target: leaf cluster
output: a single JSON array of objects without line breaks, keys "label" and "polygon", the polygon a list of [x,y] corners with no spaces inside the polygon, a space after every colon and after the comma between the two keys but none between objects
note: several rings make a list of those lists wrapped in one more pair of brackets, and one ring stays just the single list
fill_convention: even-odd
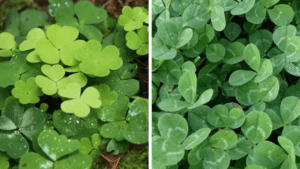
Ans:
[{"label": "leaf cluster", "polygon": [[152,4],[153,18],[153,45],[152,49],[153,71],[152,91],[153,123],[152,134],[153,148],[153,168],[158,169],[176,168],[231,169],[272,169],[276,168],[285,169],[299,168],[299,161],[298,146],[300,142],[297,134],[299,127],[299,73],[300,50],[299,37],[299,2],[294,0],[285,1],[281,0],[243,0],[239,1],[231,0],[186,0],[154,0]]},{"label": "leaf cluster", "polygon": [[[128,144],[144,144],[148,142],[148,100],[137,96],[139,89],[139,81],[135,78],[138,68],[134,62],[139,55],[126,46],[126,32],[123,26],[107,15],[107,11],[87,1],[80,1],[75,4],[69,0],[49,0],[49,14],[35,10],[27,9],[20,14],[14,9],[8,14],[5,32],[0,33],[0,111],[0,159],[0,169],[16,168],[25,169],[42,168],[57,169],[90,168],[94,159],[103,150],[112,151],[116,154],[128,152]],[[147,11],[143,8],[139,8],[142,12],[144,20],[142,24],[147,21]],[[140,33],[143,38],[148,37],[148,29],[143,28]],[[53,16],[56,21],[48,21],[49,15]]]}]

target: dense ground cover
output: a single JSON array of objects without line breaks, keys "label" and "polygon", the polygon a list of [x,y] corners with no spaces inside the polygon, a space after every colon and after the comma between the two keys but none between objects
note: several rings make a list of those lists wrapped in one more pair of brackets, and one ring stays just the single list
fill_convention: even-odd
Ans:
[{"label": "dense ground cover", "polygon": [[164,0],[154,0],[152,4],[153,42],[152,52],[153,64],[153,86],[152,93],[153,113],[152,117],[153,125],[152,149],[153,153],[153,168],[158,169],[172,168],[207,169],[271,169],[275,168],[286,169],[294,169],[299,167],[300,121],[299,79],[300,73],[300,28],[299,1],[295,0]]},{"label": "dense ground cover", "polygon": [[[0,109],[3,113],[0,117],[0,168],[82,168],[127,168],[133,163],[139,164],[140,168],[147,168],[148,155],[147,151],[148,133],[147,66],[143,61],[147,61],[148,47],[148,13],[146,8],[138,7],[124,7],[121,11],[119,19],[108,16],[107,11],[94,5],[88,1],[82,1],[75,3],[69,0],[50,0],[47,10],[42,9],[46,1],[23,1],[15,2],[15,9],[9,12],[3,25],[4,32],[0,33],[0,75]],[[30,7],[50,12],[48,13],[32,9]],[[127,29],[127,24],[136,26]],[[10,6],[10,3],[4,2],[4,6]],[[116,10],[108,15],[116,15]],[[136,14],[139,18],[135,19]]]}]

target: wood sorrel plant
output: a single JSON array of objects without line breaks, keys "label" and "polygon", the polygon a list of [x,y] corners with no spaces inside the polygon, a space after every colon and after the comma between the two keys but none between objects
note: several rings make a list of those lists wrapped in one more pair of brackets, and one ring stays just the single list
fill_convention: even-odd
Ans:
[{"label": "wood sorrel plant", "polygon": [[285,169],[295,169],[300,167],[299,163],[300,149],[299,125],[300,107],[299,93],[300,89],[298,78],[300,74],[300,45],[299,28],[300,18],[299,11],[300,3],[295,0],[206,0],[153,0],[153,14],[153,79],[152,100],[154,113],[153,114],[153,168],[158,169],[174,168],[205,169],[272,169],[276,168]]},{"label": "wood sorrel plant", "polygon": [[[20,16],[15,10],[11,11],[7,17],[5,32],[0,33],[0,109],[2,113],[0,117],[0,168],[5,169],[15,167],[22,169],[49,168],[65,169],[78,168],[91,168],[92,160],[107,143],[107,152],[114,151],[114,154],[123,153],[127,151],[129,143],[138,144],[148,143],[148,100],[134,95],[139,91],[139,83],[134,77],[137,73],[137,65],[132,61],[140,55],[148,54],[148,29],[146,25],[148,16],[146,9],[141,7],[132,8],[124,6],[124,18],[122,22],[126,25],[118,24],[114,19],[107,16],[107,12],[103,9],[95,6],[90,1],[81,1],[75,4],[69,0],[49,0],[49,14],[56,19],[54,24],[48,20],[48,14],[34,10],[25,10]],[[132,13],[141,17],[140,19],[131,21],[137,25],[126,34],[125,26],[130,22],[127,18],[134,19]]]}]

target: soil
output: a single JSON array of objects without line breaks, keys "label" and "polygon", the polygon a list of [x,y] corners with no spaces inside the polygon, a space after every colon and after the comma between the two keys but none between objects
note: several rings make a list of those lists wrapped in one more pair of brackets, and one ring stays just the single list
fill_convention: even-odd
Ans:
[{"label": "soil", "polygon": [[[123,6],[129,6],[133,7],[138,6],[143,6],[148,8],[148,0],[88,0],[96,5],[104,8],[108,10],[108,14],[112,17],[116,19],[121,14]],[[138,66],[138,72],[135,77],[140,83],[140,90],[137,96],[148,98],[148,69],[149,71],[148,62],[148,56],[141,56],[134,61]],[[141,150],[144,145],[138,145],[130,144],[129,150],[127,153],[116,155],[111,154],[113,153],[104,153],[100,154],[100,158],[99,162],[104,163],[108,169],[118,169],[118,165],[126,158],[126,155],[132,151]],[[49,6],[48,0],[34,0],[34,3],[38,5],[33,8],[43,11],[47,13],[48,11],[48,4]],[[33,5],[29,3],[25,3],[25,4],[21,6],[16,9],[20,12],[28,8],[32,9]],[[0,5],[7,1],[11,1],[11,8],[15,7],[13,2],[16,0],[0,0]],[[4,22],[5,17],[1,16],[0,21]],[[40,99],[46,101],[50,98],[44,97]],[[71,0],[74,2],[80,1],[78,0]],[[60,109],[57,106],[53,109]],[[102,151],[105,152],[107,151]]]}]

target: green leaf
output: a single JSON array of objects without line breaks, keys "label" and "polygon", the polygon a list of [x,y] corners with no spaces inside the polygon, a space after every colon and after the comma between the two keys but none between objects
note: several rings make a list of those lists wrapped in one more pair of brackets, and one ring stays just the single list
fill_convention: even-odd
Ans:
[{"label": "green leaf", "polygon": [[103,22],[107,17],[107,13],[105,10],[105,9],[94,6],[91,2],[87,1],[82,1],[75,4],[74,10],[78,18],[80,24],[84,25],[89,24],[95,24]]},{"label": "green leaf", "polygon": [[245,47],[242,43],[238,42],[233,42],[235,43],[231,43],[226,49],[227,49],[225,55],[223,59],[224,62],[228,64],[235,64],[240,62],[244,60],[244,54],[243,54]]},{"label": "green leaf", "polygon": [[[48,39],[44,38],[39,40],[36,44],[36,51],[39,56],[40,54],[40,59],[44,62],[50,64],[55,64],[59,62],[60,60],[60,55],[63,55],[64,58],[65,56],[64,55],[68,55],[68,52],[64,51],[71,48],[67,45],[75,41],[77,38],[79,34],[78,30],[76,28],[68,26],[61,27],[57,25],[53,25],[49,26],[46,32]],[[74,51],[70,51],[73,52],[74,55]],[[77,43],[76,46],[74,47],[77,47]]]},{"label": "green leaf", "polygon": [[33,152],[28,152],[30,153],[27,153],[23,156],[22,157],[19,164],[19,168],[22,169],[39,168],[43,166],[43,168],[48,169],[52,169],[54,164],[52,161],[46,159],[42,156],[38,154]]},{"label": "green leaf", "polygon": [[261,55],[265,54],[270,48],[271,47],[273,43],[273,39],[272,34],[270,31],[263,29],[255,31],[253,34],[250,35],[249,39],[250,43],[253,43],[259,50]]},{"label": "green leaf", "polygon": [[147,115],[149,114],[148,109],[148,99],[138,98],[136,99],[130,104],[127,116],[126,117],[126,118],[129,122],[131,119],[132,118],[137,115],[141,113],[143,113]]},{"label": "green leaf", "polygon": [[268,115],[266,113],[258,111],[253,111],[248,114],[247,114],[245,123],[243,125],[241,128],[245,136],[253,143],[259,143],[265,140],[271,135],[272,129],[272,122]]},{"label": "green leaf", "polygon": [[158,79],[162,82],[166,84],[170,84],[174,85],[178,84],[179,80],[182,75],[182,70],[181,72],[180,68],[175,61],[171,60],[165,60],[161,66],[159,68],[156,74]]},{"label": "green leaf", "polygon": [[269,59],[265,59],[262,63],[257,74],[257,75],[254,80],[255,83],[259,83],[263,81],[269,77],[273,74],[273,70],[272,63]]},{"label": "green leaf", "polygon": [[159,108],[164,111],[169,112],[174,112],[182,110],[190,106],[191,106],[191,104],[187,102],[183,101],[173,98],[167,98],[169,99],[165,99],[161,101],[158,105]]},{"label": "green leaf", "polygon": [[19,47],[20,52],[21,51],[25,51],[28,50],[35,49],[36,45],[37,42],[41,39],[46,38],[46,34],[45,33],[42,29],[38,28],[33,28],[35,29],[30,30],[26,37],[26,40],[21,43]]},{"label": "green leaf", "polygon": [[233,41],[238,38],[241,32],[242,31],[240,26],[237,23],[233,22],[229,22],[226,26],[224,30],[224,33],[227,38],[231,41]]},{"label": "green leaf", "polygon": [[7,152],[7,154],[10,158],[17,159],[18,159],[23,155],[29,151],[29,145],[24,137],[19,133],[10,133],[12,134],[6,133],[2,133],[1,131],[0,136],[0,140],[2,144],[0,146],[0,150],[3,152]]},{"label": "green leaf", "polygon": [[259,1],[265,8],[269,8],[274,5],[278,3],[280,1],[278,0],[261,0]]},{"label": "green leaf", "polygon": [[287,46],[286,44],[285,53],[287,61],[292,62],[296,62],[300,60],[299,53],[300,55],[300,49],[298,47],[300,44],[300,37],[296,36],[289,39]]},{"label": "green leaf", "polygon": [[72,114],[67,114],[60,110],[61,111],[55,111],[53,115],[53,118],[54,126],[60,133],[69,137],[76,135],[84,131],[85,129],[84,124],[84,120]]},{"label": "green leaf", "polygon": [[128,141],[134,144],[144,144],[148,142],[148,114],[142,113],[141,113],[131,118],[129,124],[123,133],[123,137]]},{"label": "green leaf", "polygon": [[287,25],[289,26],[284,26],[277,28],[274,32],[273,36],[274,42],[277,46],[278,47],[284,52],[288,44],[290,39],[295,36],[296,36],[297,32],[297,31],[296,27],[292,25]]},{"label": "green leaf", "polygon": [[283,149],[282,149],[277,145],[271,142],[267,141],[262,141],[264,142],[259,143],[250,153],[248,156],[246,161],[247,165],[258,165],[263,166],[267,168],[273,168],[278,166],[287,158],[287,154],[285,153]]},{"label": "green leaf", "polygon": [[188,126],[187,122],[181,115],[175,114],[164,114],[160,116],[158,120],[158,126],[160,133],[163,138],[168,138],[166,139],[172,140],[172,142],[179,144],[187,137],[188,131]]},{"label": "green leaf", "polygon": [[238,70],[234,72],[230,75],[229,80],[229,84],[233,86],[240,86],[245,84],[255,77],[256,75],[256,73],[252,71],[242,70]]},{"label": "green leaf", "polygon": [[207,150],[205,153],[205,157],[203,161],[203,164],[204,168],[216,168],[216,167],[220,169],[225,169],[229,167],[230,161],[230,157],[227,153],[222,150],[218,149],[210,149],[212,150]]},{"label": "green leaf", "polygon": [[281,5],[277,5],[272,9],[268,10],[268,13],[271,19],[276,25],[280,26],[284,26],[289,24],[293,19],[295,14],[294,13],[293,9],[288,5],[284,4],[279,4]]},{"label": "green leaf", "polygon": [[63,135],[59,135],[56,131],[47,129],[49,130],[46,130],[42,131],[38,137],[38,144],[47,155],[48,157],[54,161],[55,161],[66,155],[71,153],[79,149],[80,145],[80,142],[77,140],[67,139],[67,137]]},{"label": "green leaf", "polygon": [[35,78],[32,77],[28,79],[27,80],[26,84],[24,81],[20,80],[19,80],[15,83],[15,87],[12,90],[12,94],[14,97],[19,99],[20,103],[24,104],[33,103],[38,103],[40,100],[39,96],[42,96],[43,94],[41,90],[38,86],[35,81]]},{"label": "green leaf", "polygon": [[158,26],[157,31],[158,35],[163,42],[167,45],[171,47],[177,46],[175,45],[179,42],[178,39],[178,33],[179,29],[178,25],[173,22],[169,21],[167,21],[162,23]]},{"label": "green leaf", "polygon": [[281,167],[282,168],[297,168],[295,163],[296,163],[295,151],[294,147],[293,142],[292,142],[288,139],[282,136],[279,136],[278,139],[278,141],[282,148],[288,153],[288,157],[283,163]]},{"label": "green leaf", "polygon": [[246,13],[251,10],[255,3],[255,0],[244,0],[241,2],[231,10],[231,14],[234,15],[241,15]]},{"label": "green leaf", "polygon": [[12,56],[13,53],[12,52],[16,47],[15,37],[12,34],[5,32],[1,33],[0,34],[0,58],[1,56],[3,57],[7,57]]},{"label": "green leaf", "polygon": [[209,89],[205,91],[201,94],[199,98],[192,106],[188,107],[189,109],[193,109],[200,106],[205,104],[207,103],[212,99],[213,95],[213,89]]},{"label": "green leaf", "polygon": [[173,0],[175,1],[171,1],[171,5],[174,10],[180,14],[183,14],[186,8],[190,5],[191,5],[191,1],[190,0],[184,1],[186,0]]},{"label": "green leaf", "polygon": [[35,79],[36,84],[39,86],[46,95],[55,95],[53,94],[57,93],[57,82],[63,78],[65,74],[65,72],[64,68],[60,65],[57,64],[52,66],[48,65],[43,65],[41,69],[42,69],[42,71],[47,77],[40,75],[38,75]]},{"label": "green leaf", "polygon": [[199,130],[193,133],[186,138],[182,144],[182,148],[183,146],[185,150],[189,150],[192,149],[204,141],[209,135],[211,131],[211,129],[207,128],[202,128],[204,129],[199,129]]},{"label": "green leaf", "polygon": [[174,49],[169,49],[165,46],[152,46],[152,52],[153,50],[152,58],[158,60],[168,60],[172,59],[176,57],[177,51]]},{"label": "green leaf", "polygon": [[189,6],[184,10],[182,17],[183,15],[183,19],[185,23],[185,25],[186,25],[195,29],[201,28],[201,27],[205,26],[205,25],[210,18],[209,11],[209,10],[207,7],[194,4]]},{"label": "green leaf", "polygon": [[8,162],[9,159],[10,158],[5,155],[7,154],[1,153],[0,154],[0,159],[1,169],[8,169],[10,165],[9,160]]},{"label": "green leaf", "polygon": [[83,93],[81,95],[81,88],[80,84],[74,82],[67,85],[65,89],[63,89],[59,90],[58,94],[63,97],[65,97],[73,100],[69,100],[65,101],[61,104],[61,109],[65,112],[70,113],[74,113],[76,116],[81,117],[86,117],[90,112],[90,107],[95,108],[99,108],[101,105],[101,100],[99,100],[100,95],[97,89],[93,87],[89,87],[85,89]]},{"label": "green leaf", "polygon": [[113,139],[111,139],[107,145],[106,151],[109,152],[115,151],[112,153],[115,155],[117,155],[121,153],[126,153],[124,152],[128,151],[128,146],[129,148],[128,142],[124,141],[118,142]]},{"label": "green leaf", "polygon": [[124,96],[110,105],[103,108],[98,111],[98,117],[103,121],[107,122],[120,121],[124,120],[125,116],[127,112],[129,102],[129,98],[125,96]]},{"label": "green leaf", "polygon": [[300,116],[300,102],[299,98],[298,98],[294,96],[291,96],[284,98],[281,103],[280,108],[281,116],[283,120],[284,124],[287,124],[291,122]]},{"label": "green leaf", "polygon": [[92,87],[95,87],[98,91],[100,94],[100,98],[98,99],[100,99],[102,103],[101,105],[102,107],[106,107],[111,105],[118,99],[118,95],[115,91],[111,91],[110,86],[106,85],[108,84],[102,83],[100,85],[94,86]]},{"label": "green leaf", "polygon": [[100,132],[101,136],[105,138],[112,138],[116,140],[116,141],[120,141],[124,140],[123,134],[126,128],[127,124],[127,122],[125,121],[116,121],[118,122],[106,123],[101,127]]},{"label": "green leaf", "polygon": [[83,155],[87,155],[92,151],[93,147],[91,142],[90,139],[89,139],[85,137],[81,139],[80,142],[79,153]]},{"label": "green leaf", "polygon": [[260,67],[261,60],[259,51],[257,47],[253,44],[250,44],[246,46],[244,50],[244,57],[247,64],[254,70],[258,72]]},{"label": "green leaf", "polygon": [[184,72],[179,81],[179,85],[178,85],[180,93],[185,99],[188,102],[192,104],[195,102],[196,96],[197,78],[194,72]]},{"label": "green leaf", "polygon": [[192,38],[193,36],[193,30],[191,28],[187,28],[183,30],[182,30],[179,35],[178,37],[178,41],[176,45],[176,48],[180,48],[187,44]]},{"label": "green leaf", "polygon": [[285,64],[284,68],[289,74],[300,77],[300,61],[296,62],[292,62],[294,63],[290,62],[286,62],[286,66]]},{"label": "green leaf", "polygon": [[184,151],[179,144],[176,143],[166,138],[160,138],[153,140],[153,144],[152,142],[153,148],[153,160],[157,161],[159,163],[166,165],[174,165],[178,163],[184,156]]},{"label": "green leaf", "polygon": [[97,76],[101,77],[109,75],[110,71],[111,70],[115,70],[121,67],[123,63],[122,59],[119,56],[119,51],[117,47],[111,45],[107,46],[102,50],[102,46],[99,41],[94,40],[90,40],[81,48],[76,52],[75,57],[77,59],[82,62],[79,65],[80,70],[84,72],[85,74]]},{"label": "green leaf", "polygon": [[122,14],[119,16],[118,20],[118,24],[120,24],[120,25],[125,27],[123,28],[127,31],[131,31],[136,29],[140,29],[143,25],[144,21],[146,23],[148,18],[147,14],[143,11],[141,7],[136,7],[132,8],[128,6],[124,6],[122,10]]},{"label": "green leaf", "polygon": [[128,79],[124,80],[120,78],[117,71],[113,71],[110,75],[104,78],[100,78],[98,82],[97,82],[98,84],[105,83],[110,86],[111,90],[115,91],[118,94],[119,98],[125,96],[132,96],[136,94],[139,90],[139,81],[138,81],[135,79]]},{"label": "green leaf", "polygon": [[251,23],[255,24],[259,24],[263,22],[265,20],[267,12],[263,5],[261,3],[257,2],[250,11],[246,13],[246,17],[247,21],[249,21]]},{"label": "green leaf", "polygon": [[13,85],[16,81],[21,80],[26,81],[28,78],[37,76],[37,75],[41,74],[40,67],[40,65],[34,65],[27,62],[26,59],[27,52],[21,52],[17,50],[15,50],[13,55],[9,61],[6,61],[0,62],[0,73],[2,76],[0,79],[0,87],[4,88],[8,86]]},{"label": "green leaf", "polygon": [[85,156],[78,154],[71,156],[64,159],[60,160],[55,163],[55,168],[77,168],[75,167],[82,168],[89,168],[92,164],[92,157],[88,155],[83,155]]},{"label": "green leaf", "polygon": [[238,138],[234,131],[228,130],[224,129],[226,130],[223,130],[219,131],[210,137],[209,141],[212,147],[219,149],[226,150],[230,149],[236,146],[238,139]]},{"label": "green leaf", "polygon": [[224,11],[222,7],[218,5],[213,5],[211,8],[211,18],[212,24],[214,28],[216,31],[220,31],[224,30],[224,29],[226,25],[226,23]]},{"label": "green leaf", "polygon": [[231,159],[234,160],[238,160],[247,155],[251,150],[252,146],[251,142],[244,137],[240,135],[238,135],[238,140],[237,145],[233,148],[229,150],[228,149],[228,154],[229,154]]},{"label": "green leaf", "polygon": [[19,27],[21,35],[27,35],[27,34],[31,29],[36,28],[40,26],[44,26],[47,22],[48,16],[47,14],[41,11],[31,9],[27,9],[21,13],[19,23]]},{"label": "green leaf", "polygon": [[206,47],[206,55],[207,59],[211,62],[218,62],[222,60],[225,55],[225,49],[223,45],[216,43],[215,44],[211,44]]}]

